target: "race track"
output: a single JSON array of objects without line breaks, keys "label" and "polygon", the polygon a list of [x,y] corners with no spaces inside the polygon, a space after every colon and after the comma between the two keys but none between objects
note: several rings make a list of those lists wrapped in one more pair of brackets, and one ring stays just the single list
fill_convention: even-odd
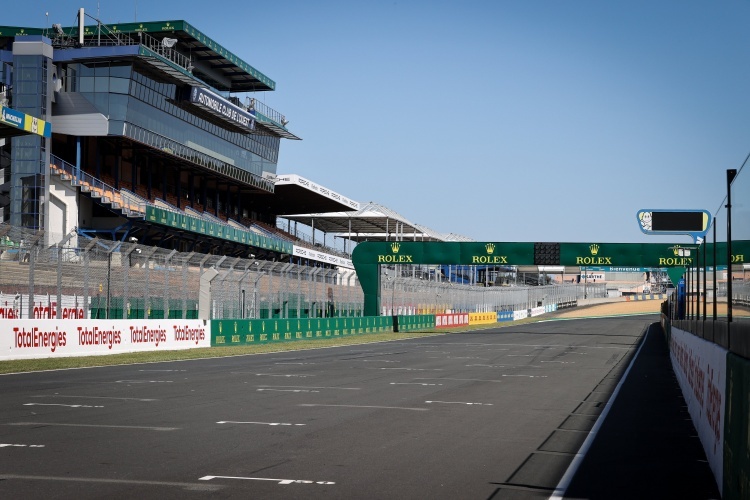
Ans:
[{"label": "race track", "polygon": [[604,406],[648,325],[659,320],[657,315],[545,322],[409,340],[305,351],[0,376],[0,498],[295,498],[548,498]]}]

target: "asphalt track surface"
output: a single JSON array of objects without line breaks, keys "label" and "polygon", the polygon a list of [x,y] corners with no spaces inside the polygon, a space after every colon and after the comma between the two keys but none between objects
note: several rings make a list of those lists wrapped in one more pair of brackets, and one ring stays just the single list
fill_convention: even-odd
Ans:
[{"label": "asphalt track surface", "polygon": [[[658,320],[657,315],[547,322],[401,341],[269,354],[0,376],[0,498],[180,498],[447,498],[550,498],[630,365],[649,326]],[[584,460],[570,486],[571,498],[615,498],[633,492],[602,476],[602,470],[628,484],[638,481],[640,455],[628,451],[637,439],[616,430],[640,420],[642,413],[624,415],[613,407],[606,421],[622,418],[619,427],[594,439],[589,461]],[[683,462],[692,466],[668,480],[703,486],[712,479],[689,427],[680,427],[672,443],[690,443],[681,449]],[[664,491],[641,482],[641,498]],[[710,488],[693,491],[698,499],[712,496]],[[642,392],[636,388],[630,405],[638,406]],[[664,366],[664,355],[657,352],[655,366]],[[679,405],[679,397],[671,394],[668,402]],[[650,444],[640,450],[648,455]]]}]

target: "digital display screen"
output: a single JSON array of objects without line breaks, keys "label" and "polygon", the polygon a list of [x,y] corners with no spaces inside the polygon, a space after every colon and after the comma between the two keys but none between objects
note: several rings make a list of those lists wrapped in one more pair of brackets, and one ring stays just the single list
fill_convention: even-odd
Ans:
[{"label": "digital display screen", "polygon": [[651,221],[653,231],[673,231],[700,232],[704,230],[704,213],[699,211],[695,212],[685,211],[655,211],[651,213],[652,220]]}]

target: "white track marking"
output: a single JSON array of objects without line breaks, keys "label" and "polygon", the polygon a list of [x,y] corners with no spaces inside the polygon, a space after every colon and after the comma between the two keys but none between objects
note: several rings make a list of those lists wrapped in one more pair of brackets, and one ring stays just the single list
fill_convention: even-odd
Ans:
[{"label": "white track marking", "polygon": [[29,397],[36,398],[44,398],[48,397],[53,398],[67,398],[90,399],[100,399],[117,400],[138,401],[145,402],[158,401],[158,399],[138,398],[116,397],[90,396],[66,395],[55,394],[53,395],[34,395]]},{"label": "white track marking", "polygon": [[279,423],[265,422],[243,421],[218,421],[217,424],[252,424],[257,425],[280,426],[305,426],[306,424]]},{"label": "white track marking", "polygon": [[255,387],[266,388],[294,388],[317,389],[321,389],[344,390],[361,390],[361,388],[343,387],[336,387],[314,386],[298,386],[294,385],[288,386],[289,385],[276,386],[260,385]]},{"label": "white track marking", "polygon": [[180,369],[140,369],[139,372],[185,372],[188,370]]},{"label": "white track marking", "polygon": [[499,380],[477,379],[454,378],[444,378],[440,377],[442,378],[418,378],[415,380],[442,380],[465,381],[486,382],[499,383],[503,381]]},{"label": "white track marking", "polygon": [[14,444],[0,443],[0,448],[11,447],[19,447],[38,448],[42,448],[46,446],[44,445],[34,445],[18,444]]},{"label": "white track marking", "polygon": [[258,388],[257,391],[260,392],[266,391],[281,392],[305,393],[319,393],[320,391],[319,390],[299,389],[285,389],[263,388]]},{"label": "white track marking", "polygon": [[528,368],[531,366],[527,365],[503,365],[483,364],[469,364],[464,366],[469,367],[478,367],[499,368]]},{"label": "white track marking", "polygon": [[365,369],[378,370],[391,370],[414,371],[444,371],[444,369],[437,369],[417,368],[395,367],[392,368],[388,367],[381,367],[379,368],[367,368]]},{"label": "white track marking", "polygon": [[55,426],[74,427],[97,428],[104,428],[125,429],[140,430],[163,431],[170,431],[177,430],[180,428],[172,427],[161,427],[139,426],[111,425],[78,424],[66,423],[33,422],[16,422],[14,423],[6,423],[1,425],[20,426]]},{"label": "white track marking", "polygon": [[281,485],[298,484],[307,484],[330,485],[336,484],[335,482],[327,481],[316,481],[304,480],[284,479],[266,478],[252,477],[245,477],[223,476],[205,476],[198,479],[202,481],[209,481],[213,479],[229,479],[246,480],[267,481],[271,481]]},{"label": "white track marking", "polygon": [[66,404],[43,403],[25,403],[24,406],[58,406],[74,408],[104,408],[104,406],[81,405],[73,404],[74,405]]},{"label": "white track marking", "polygon": [[6,474],[0,474],[0,480],[35,480],[90,483],[108,484],[147,485],[179,487],[187,490],[202,491],[218,491],[222,487],[205,484],[195,483],[184,483],[159,481],[137,480],[114,479],[96,478],[71,477],[37,476]]},{"label": "white track marking", "polygon": [[321,404],[301,404],[297,406],[310,407],[336,407],[359,408],[389,409],[420,411],[429,411],[425,408],[396,407],[384,406],[352,405]]},{"label": "white track marking", "polygon": [[113,383],[117,383],[138,384],[145,383],[173,383],[173,381],[169,380],[119,380]]},{"label": "white track marking", "polygon": [[279,374],[259,373],[255,373],[256,376],[262,376],[281,377],[285,377],[289,378],[296,377],[300,378],[315,377],[315,375],[305,374]]},{"label": "white track marking", "polygon": [[443,401],[425,401],[425,403],[430,404],[434,403],[443,404],[451,404],[472,405],[486,406],[490,406],[494,405],[490,403],[466,402],[444,401]]},{"label": "white track marking", "polygon": [[390,385],[411,385],[430,386],[441,386],[444,384],[426,383],[421,383],[417,382],[411,383],[397,383],[391,382]]}]

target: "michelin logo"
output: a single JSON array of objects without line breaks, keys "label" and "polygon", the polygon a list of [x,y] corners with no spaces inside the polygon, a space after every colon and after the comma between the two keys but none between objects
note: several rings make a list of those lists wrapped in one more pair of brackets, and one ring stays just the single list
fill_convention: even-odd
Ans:
[{"label": "michelin logo", "polygon": [[12,114],[7,112],[6,108],[2,108],[2,120],[6,122],[14,124],[19,127],[23,127],[23,117],[18,115]]}]

